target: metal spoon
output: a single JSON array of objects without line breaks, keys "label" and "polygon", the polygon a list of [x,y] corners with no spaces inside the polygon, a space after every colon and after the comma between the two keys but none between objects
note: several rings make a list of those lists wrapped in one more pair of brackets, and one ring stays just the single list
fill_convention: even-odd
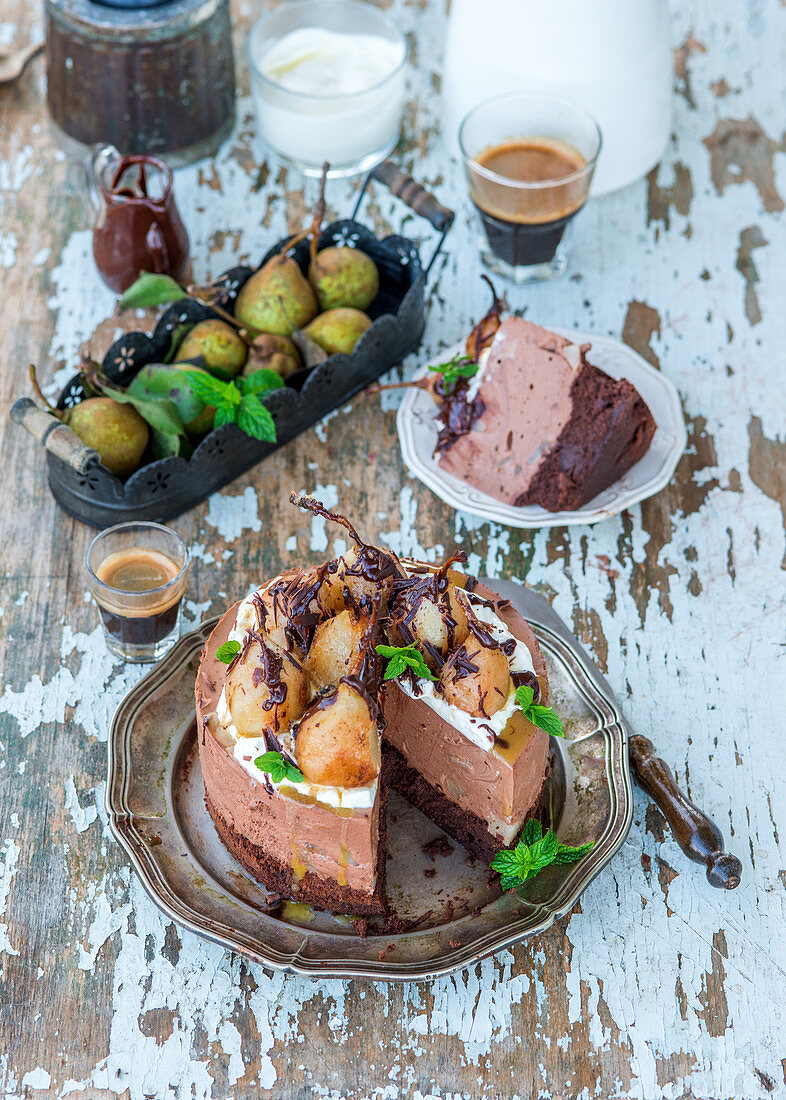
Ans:
[{"label": "metal spoon", "polygon": [[0,51],[0,85],[14,82],[19,78],[28,64],[44,47],[44,42],[38,42],[23,48],[6,52]]}]

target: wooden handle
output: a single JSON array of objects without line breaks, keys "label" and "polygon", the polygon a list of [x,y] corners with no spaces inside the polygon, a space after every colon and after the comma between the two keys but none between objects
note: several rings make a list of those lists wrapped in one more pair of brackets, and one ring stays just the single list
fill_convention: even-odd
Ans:
[{"label": "wooden handle", "polygon": [[739,885],[742,874],[742,864],[737,857],[725,851],[723,836],[715,823],[684,795],[678,786],[671,771],[665,762],[656,755],[653,743],[643,735],[632,735],[629,740],[629,755],[633,774],[637,782],[662,811],[680,848],[690,860],[705,865],[708,880],[712,886],[730,891]]},{"label": "wooden handle", "polygon": [[373,177],[386,185],[390,191],[418,214],[426,219],[438,232],[445,233],[451,226],[455,216],[453,211],[445,207],[422,185],[388,159],[372,170]]},{"label": "wooden handle", "polygon": [[92,466],[100,462],[100,454],[82,442],[69,427],[53,415],[38,408],[30,398],[25,397],[17,400],[10,410],[10,416],[13,421],[23,427],[41,443],[47,451],[61,459],[78,472],[83,474]]}]

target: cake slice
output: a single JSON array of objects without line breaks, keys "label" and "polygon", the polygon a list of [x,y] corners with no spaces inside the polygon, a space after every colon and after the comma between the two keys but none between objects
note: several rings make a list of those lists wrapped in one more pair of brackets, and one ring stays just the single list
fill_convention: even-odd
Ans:
[{"label": "cake slice", "polygon": [[313,568],[292,570],[268,582],[225,613],[208,640],[195,684],[199,751],[208,809],[223,844],[249,873],[276,893],[333,912],[373,916],[385,914],[386,797],[391,785],[476,856],[488,861],[515,841],[527,819],[536,813],[547,769],[548,735],[525,715],[523,700],[544,706],[549,696],[545,664],[533,632],[511,605],[453,568],[461,552],[440,566],[399,560],[394,554],[363,542],[349,522],[311,499],[294,501],[346,527],[354,544],[343,556]]},{"label": "cake slice", "polygon": [[432,389],[440,405],[440,430],[435,456],[441,468],[496,499],[514,506],[537,504],[551,512],[576,510],[613,484],[646,453],[657,426],[648,407],[630,381],[613,379],[587,360],[590,344],[575,345],[570,340],[515,316],[500,320],[498,311],[491,320],[484,318],[485,331],[479,340],[476,329],[467,344],[468,360],[462,375],[445,385],[438,382]]}]

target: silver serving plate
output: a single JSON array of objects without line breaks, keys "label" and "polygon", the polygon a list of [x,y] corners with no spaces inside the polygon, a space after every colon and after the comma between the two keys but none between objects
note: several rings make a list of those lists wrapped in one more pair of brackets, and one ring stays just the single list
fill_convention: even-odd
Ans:
[{"label": "silver serving plate", "polygon": [[383,980],[429,979],[454,971],[546,928],[569,911],[592,880],[605,868],[627,837],[633,815],[628,750],[629,729],[609,686],[576,640],[543,598],[508,581],[483,581],[512,603],[533,626],[547,662],[553,703],[565,723],[567,739],[552,739],[554,762],[547,792],[554,828],[566,844],[596,843],[581,863],[548,868],[516,892],[502,894],[488,868],[471,859],[456,842],[426,846],[444,833],[401,798],[391,796],[387,895],[396,914],[417,924],[401,934],[369,927],[366,937],[359,935],[355,921],[277,900],[244,872],[219,841],[205,807],[194,720],[194,681],[202,649],[218,619],[211,619],[179,641],[168,655],[129,692],[114,716],[110,732],[107,807],[111,830],[130,858],[149,896],[168,918],[266,966],[310,976]]}]

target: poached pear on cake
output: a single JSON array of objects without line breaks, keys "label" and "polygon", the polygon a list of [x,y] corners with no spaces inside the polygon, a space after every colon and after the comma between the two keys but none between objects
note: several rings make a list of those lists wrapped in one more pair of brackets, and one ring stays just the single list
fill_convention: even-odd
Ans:
[{"label": "poached pear on cake", "polygon": [[490,863],[517,844],[526,823],[537,813],[547,769],[549,725],[536,716],[548,711],[548,680],[544,659],[532,630],[511,604],[454,567],[465,558],[459,551],[440,566],[412,561],[363,541],[350,521],[314,500],[293,495],[292,502],[344,527],[353,543],[343,555],[314,567],[292,569],[267,581],[224,614],[208,640],[196,681],[198,742],[207,806],[221,841],[250,875],[278,894],[335,913],[377,916],[386,914],[385,869],[388,823],[384,807],[392,787],[476,857]]}]

